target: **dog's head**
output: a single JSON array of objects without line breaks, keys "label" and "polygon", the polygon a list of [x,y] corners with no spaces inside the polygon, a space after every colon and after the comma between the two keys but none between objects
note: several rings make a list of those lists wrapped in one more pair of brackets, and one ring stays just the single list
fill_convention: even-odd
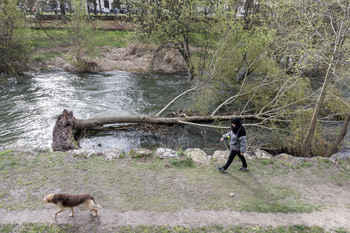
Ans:
[{"label": "dog's head", "polygon": [[50,194],[46,196],[43,201],[46,203],[51,203],[52,198],[54,194]]}]

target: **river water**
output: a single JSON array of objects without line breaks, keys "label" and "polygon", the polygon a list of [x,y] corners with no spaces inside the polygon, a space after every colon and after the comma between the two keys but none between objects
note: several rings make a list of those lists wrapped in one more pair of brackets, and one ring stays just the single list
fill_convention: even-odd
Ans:
[{"label": "river water", "polygon": [[[57,70],[50,71],[37,71],[29,74],[29,78],[7,85],[0,90],[0,148],[29,148],[51,149],[52,137],[52,131],[56,121],[56,117],[65,109],[73,111],[75,118],[82,119],[100,116],[145,115],[152,115],[156,113],[175,97],[191,86],[189,78],[185,75],[153,75],[152,77],[124,72],[110,72],[94,74],[81,74]],[[140,131],[132,129],[125,131],[106,131],[84,137],[80,142],[80,146],[84,149],[99,152],[117,148],[129,151],[134,148],[141,147],[148,148],[163,147],[175,149],[201,148],[210,153],[218,149],[226,149],[225,144],[219,142],[219,138],[226,130],[217,131],[209,128],[185,126],[176,126],[160,131]],[[340,153],[350,153],[350,127]]]},{"label": "river water", "polygon": [[[58,70],[30,73],[28,78],[17,83],[8,85],[1,89],[0,98],[0,147],[11,148],[36,147],[44,149],[51,148],[52,138],[52,132],[57,116],[65,109],[73,111],[75,118],[82,119],[100,116],[141,115],[150,115],[154,114],[167,104],[171,99],[190,87],[189,77],[182,75],[155,75],[150,77],[123,72],[112,72],[93,74],[81,74]],[[100,152],[110,149],[119,148],[128,151],[133,148],[140,147],[152,148],[161,146],[175,149],[182,148],[196,147],[205,148],[216,147],[221,133],[207,128],[196,128],[187,126],[169,128],[163,133],[156,133],[149,131],[140,132],[136,130],[103,132],[83,139],[79,145],[84,149],[93,150]]]}]

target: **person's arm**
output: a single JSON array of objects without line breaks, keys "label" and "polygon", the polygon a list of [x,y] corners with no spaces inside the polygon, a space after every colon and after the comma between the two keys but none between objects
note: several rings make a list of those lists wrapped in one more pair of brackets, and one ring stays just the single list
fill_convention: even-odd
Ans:
[{"label": "person's arm", "polygon": [[247,143],[246,136],[243,136],[239,138],[240,144],[240,152],[242,156],[244,152],[246,152],[247,147]]},{"label": "person's arm", "polygon": [[220,140],[222,142],[226,139],[230,139],[231,137],[230,136],[230,132],[229,132],[225,134],[224,134]]}]

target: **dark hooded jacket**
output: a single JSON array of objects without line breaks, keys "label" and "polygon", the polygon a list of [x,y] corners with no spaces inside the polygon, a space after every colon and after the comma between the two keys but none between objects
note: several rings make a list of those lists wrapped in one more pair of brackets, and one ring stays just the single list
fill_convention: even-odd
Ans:
[{"label": "dark hooded jacket", "polygon": [[227,133],[222,136],[225,139],[230,139],[230,149],[233,150],[243,152],[245,152],[247,147],[246,133],[245,129],[241,123],[239,118],[235,118],[230,122],[235,124],[235,127],[232,126],[232,123],[231,126],[231,131]]}]

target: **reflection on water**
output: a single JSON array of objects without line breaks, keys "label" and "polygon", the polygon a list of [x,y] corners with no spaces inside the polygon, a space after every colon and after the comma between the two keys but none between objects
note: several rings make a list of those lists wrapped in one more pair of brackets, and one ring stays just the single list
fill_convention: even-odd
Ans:
[{"label": "reflection on water", "polygon": [[[112,72],[96,74],[79,74],[57,70],[56,71],[32,73],[30,78],[15,85],[11,85],[1,89],[0,100],[0,147],[30,147],[51,148],[52,132],[56,116],[66,109],[73,112],[76,118],[81,119],[98,116],[119,115],[138,115],[143,114],[150,115],[156,113],[170,100],[180,93],[189,88],[189,82],[188,77],[179,75],[145,77],[124,72]],[[123,132],[108,132],[82,140],[81,147],[101,151],[113,148],[122,148],[126,150],[142,146],[152,147],[156,146],[177,147],[204,147],[210,140],[205,138],[200,130],[189,127],[179,127],[164,135],[158,135],[148,132],[131,131]],[[204,133],[216,137],[221,134],[214,131]]]}]

